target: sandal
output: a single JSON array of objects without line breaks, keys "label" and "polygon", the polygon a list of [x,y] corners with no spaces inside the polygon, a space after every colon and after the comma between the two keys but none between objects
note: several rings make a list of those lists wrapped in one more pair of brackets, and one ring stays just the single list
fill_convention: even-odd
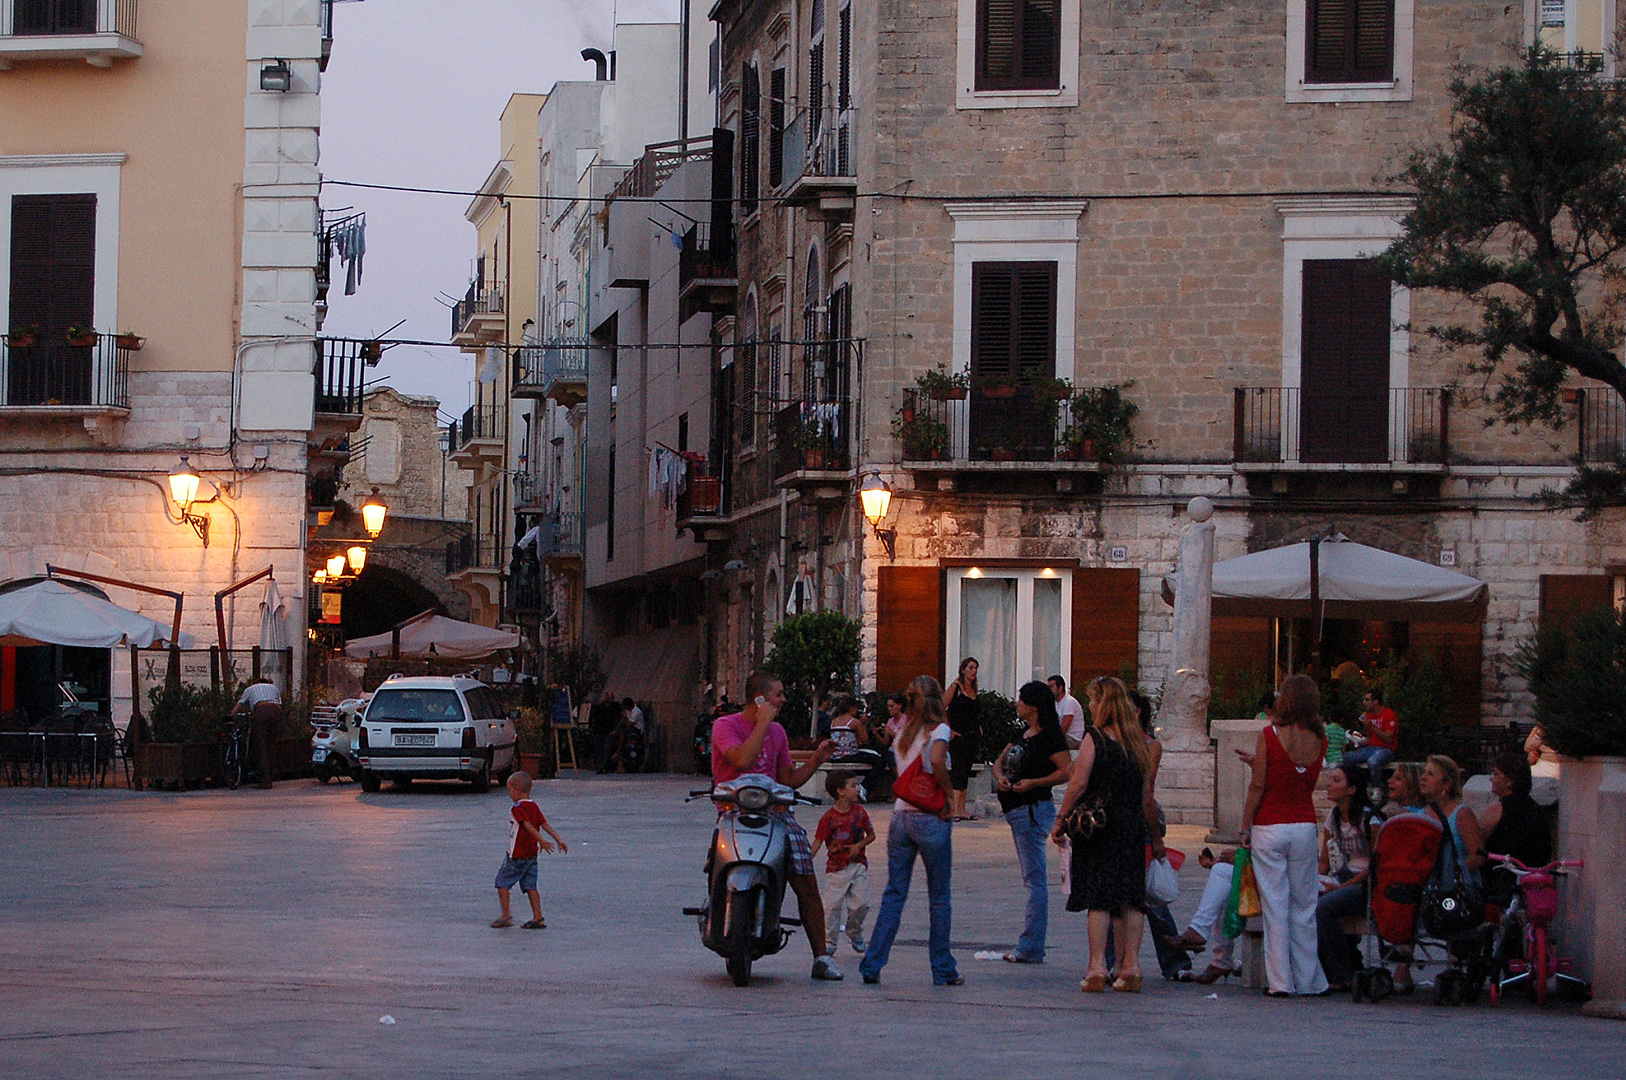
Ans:
[{"label": "sandal", "polygon": [[527,921],[521,925],[521,929],[541,929],[546,928],[546,924],[545,919],[539,917]]},{"label": "sandal", "polygon": [[512,927],[513,921],[511,917],[500,917],[489,924],[493,928],[498,929]]},{"label": "sandal", "polygon": [[1210,985],[1216,982],[1230,977],[1239,974],[1239,969],[1226,967],[1216,964],[1210,964],[1203,972],[1194,976],[1193,982],[1203,985]]},{"label": "sandal", "polygon": [[1142,986],[1142,975],[1137,974],[1120,975],[1112,984],[1112,990],[1121,993],[1140,993]]},{"label": "sandal", "polygon": [[1103,975],[1089,975],[1082,980],[1080,986],[1081,992],[1088,993],[1104,993],[1107,987],[1107,977]]}]

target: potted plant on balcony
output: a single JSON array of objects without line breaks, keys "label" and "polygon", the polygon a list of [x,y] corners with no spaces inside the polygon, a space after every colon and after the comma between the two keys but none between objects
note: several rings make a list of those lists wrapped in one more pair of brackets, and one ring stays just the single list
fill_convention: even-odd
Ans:
[{"label": "potted plant on balcony", "polygon": [[1014,375],[998,373],[979,376],[976,387],[979,396],[985,399],[1014,399],[1017,395],[1020,386]]},{"label": "potted plant on balcony", "polygon": [[901,413],[893,421],[893,433],[901,442],[905,461],[940,460],[945,459],[949,444],[949,429],[946,423],[930,416],[916,415],[906,420]]},{"label": "potted plant on balcony", "polygon": [[145,338],[131,331],[123,331],[116,336],[116,345],[118,349],[125,351],[140,351],[144,344]]},{"label": "potted plant on balcony", "polygon": [[13,327],[6,335],[6,342],[9,347],[21,349],[32,348],[37,344],[40,333],[40,327],[36,324],[26,324]]},{"label": "potted plant on balcony", "polygon": [[99,343],[100,334],[92,329],[77,325],[69,325],[64,332],[64,336],[68,344],[73,347],[94,347]]},{"label": "potted plant on balcony", "polygon": [[936,368],[923,372],[917,376],[916,382],[920,392],[933,400],[962,400],[967,397],[969,388],[969,375],[964,372],[948,372],[941,363]]},{"label": "potted plant on balcony", "polygon": [[1036,398],[1041,401],[1058,402],[1068,400],[1074,393],[1074,389],[1069,380],[1058,378],[1043,378],[1033,384],[1033,391]]},{"label": "potted plant on balcony", "polygon": [[1063,454],[1072,460],[1088,461],[1093,460],[1106,464],[1114,463],[1126,445],[1132,442],[1132,421],[1138,414],[1138,406],[1123,395],[1123,391],[1132,386],[1132,382],[1114,386],[1087,387],[1078,391],[1070,401],[1070,423],[1061,435],[1060,443]]}]

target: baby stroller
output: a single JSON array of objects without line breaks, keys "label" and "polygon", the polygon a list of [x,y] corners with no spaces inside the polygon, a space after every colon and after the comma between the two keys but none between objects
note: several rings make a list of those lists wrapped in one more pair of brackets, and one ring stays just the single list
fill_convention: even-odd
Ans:
[{"label": "baby stroller", "polygon": [[1372,856],[1373,887],[1369,895],[1369,931],[1365,948],[1366,966],[1353,977],[1352,999],[1380,1002],[1395,992],[1394,981],[1384,962],[1403,961],[1421,968],[1436,962],[1443,966],[1435,980],[1437,1005],[1477,1001],[1485,985],[1487,968],[1485,956],[1489,935],[1482,911],[1472,928],[1444,937],[1423,937],[1418,933],[1427,886],[1439,874],[1442,856],[1451,854],[1442,821],[1433,813],[1402,813],[1380,824]]}]

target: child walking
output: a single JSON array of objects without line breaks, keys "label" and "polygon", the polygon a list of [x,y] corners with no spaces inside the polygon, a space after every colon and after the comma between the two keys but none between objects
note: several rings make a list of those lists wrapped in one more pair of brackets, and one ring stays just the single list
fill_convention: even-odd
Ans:
[{"label": "child walking", "polygon": [[826,792],[836,800],[835,805],[823,815],[816,828],[812,853],[816,856],[821,846],[827,846],[828,855],[823,895],[827,926],[828,954],[834,955],[845,915],[845,928],[855,952],[864,954],[867,944],[863,936],[864,921],[869,910],[866,847],[877,838],[867,812],[858,804],[863,792],[859,773],[835,771],[826,776]]},{"label": "child walking", "polygon": [[500,905],[500,917],[491,923],[492,928],[506,928],[512,925],[510,898],[511,889],[517,882],[530,902],[533,918],[521,925],[526,929],[545,929],[537,886],[538,876],[537,863],[539,850],[553,852],[554,844],[543,838],[539,830],[545,830],[563,853],[569,849],[556,831],[549,825],[538,804],[529,798],[533,783],[529,774],[518,770],[509,776],[506,787],[512,800],[510,837],[505,860],[495,879]]}]

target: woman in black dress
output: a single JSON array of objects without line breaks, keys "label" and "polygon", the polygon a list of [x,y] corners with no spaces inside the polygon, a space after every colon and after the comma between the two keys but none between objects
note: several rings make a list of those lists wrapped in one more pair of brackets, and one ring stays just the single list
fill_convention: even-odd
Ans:
[{"label": "woman in black dress", "polygon": [[976,759],[981,736],[980,704],[978,700],[978,660],[968,656],[961,662],[957,679],[949,685],[947,696],[947,719],[953,735],[949,745],[950,775],[954,797],[952,809],[954,820],[968,820],[965,803],[971,769]]},{"label": "woman in black dress", "polygon": [[1106,825],[1087,842],[1073,842],[1072,893],[1066,906],[1069,911],[1088,910],[1089,965],[1080,989],[1088,993],[1102,993],[1109,983],[1105,954],[1109,928],[1116,939],[1118,961],[1113,991],[1139,993],[1142,981],[1139,953],[1144,920],[1146,823],[1143,779],[1150,765],[1146,740],[1124,683],[1114,678],[1103,678],[1091,685],[1092,725],[1075,758],[1053,836],[1059,843],[1065,818],[1082,799],[1104,800]]}]

